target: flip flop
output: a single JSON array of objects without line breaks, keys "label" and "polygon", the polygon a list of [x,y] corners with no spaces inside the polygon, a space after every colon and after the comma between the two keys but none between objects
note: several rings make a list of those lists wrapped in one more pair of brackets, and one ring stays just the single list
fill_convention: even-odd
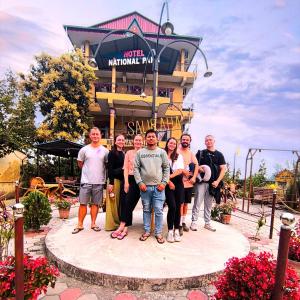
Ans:
[{"label": "flip flop", "polygon": [[93,226],[95,227],[91,227],[91,229],[97,232],[101,231],[100,227],[98,226]]},{"label": "flip flop", "polygon": [[123,238],[125,237],[129,234],[128,233],[123,231],[123,232],[120,233],[117,237],[118,241],[119,240],[125,239]]},{"label": "flip flop", "polygon": [[114,239],[117,238],[121,233],[123,232],[121,232],[117,230],[116,230],[112,232],[110,236],[112,236],[110,237]]},{"label": "flip flop", "polygon": [[166,240],[162,237],[164,236],[155,236],[157,241],[159,244],[163,244],[165,241]]},{"label": "flip flop", "polygon": [[141,237],[138,239],[141,241],[145,241],[150,237],[150,233],[145,233],[147,232],[143,233]]},{"label": "flip flop", "polygon": [[76,234],[83,230],[85,228],[77,228],[79,227],[75,228],[72,232],[72,234]]}]

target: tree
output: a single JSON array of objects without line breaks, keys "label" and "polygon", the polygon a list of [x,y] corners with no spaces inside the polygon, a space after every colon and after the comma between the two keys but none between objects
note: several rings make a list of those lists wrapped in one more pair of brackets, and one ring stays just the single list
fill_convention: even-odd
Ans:
[{"label": "tree", "polygon": [[27,152],[26,151],[31,147],[35,140],[36,132],[34,123],[35,115],[35,111],[34,104],[22,88],[16,76],[11,72],[7,72],[2,80],[0,80],[0,158],[16,150]]},{"label": "tree", "polygon": [[31,66],[29,74],[26,76],[22,74],[23,84],[26,90],[30,95],[33,101],[37,103],[43,116],[45,117],[37,131],[39,138],[44,141],[63,138],[71,140],[76,140],[86,132],[90,124],[90,119],[88,116],[88,109],[90,102],[90,91],[92,84],[96,78],[92,68],[86,64],[81,50],[77,50],[70,53],[64,54],[59,57],[53,57],[47,54],[43,54],[35,57],[37,63]]},{"label": "tree", "polygon": [[259,168],[258,172],[254,174],[254,176],[252,178],[252,183],[254,187],[256,187],[263,186],[265,183],[267,179],[266,177],[267,171],[266,164],[265,160],[261,160],[259,167]]}]

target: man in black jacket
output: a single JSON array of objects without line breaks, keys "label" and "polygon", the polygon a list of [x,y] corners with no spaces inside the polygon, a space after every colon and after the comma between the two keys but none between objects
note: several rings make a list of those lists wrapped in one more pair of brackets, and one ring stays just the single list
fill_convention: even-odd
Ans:
[{"label": "man in black jacket", "polygon": [[204,218],[205,224],[204,228],[213,231],[217,230],[210,225],[211,215],[211,211],[213,199],[216,195],[216,192],[225,174],[226,170],[226,163],[223,154],[215,149],[215,138],[211,135],[207,135],[205,138],[206,149],[198,152],[196,156],[198,161],[199,167],[199,173],[204,172],[202,165],[208,165],[211,170],[211,176],[208,182],[203,181],[195,184],[195,192],[194,203],[192,211],[192,222],[190,228],[193,232],[197,230],[197,223],[200,207],[204,200]]}]

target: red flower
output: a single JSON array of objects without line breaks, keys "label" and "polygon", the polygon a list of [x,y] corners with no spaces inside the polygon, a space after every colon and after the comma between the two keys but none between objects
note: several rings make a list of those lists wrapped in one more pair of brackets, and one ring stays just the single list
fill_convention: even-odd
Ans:
[{"label": "red flower", "polygon": [[[271,294],[274,287],[276,262],[273,258],[272,254],[265,252],[258,254],[251,252],[245,257],[241,258],[234,257],[228,260],[223,274],[219,276],[218,280],[214,283],[217,289],[215,296],[216,300],[230,300],[234,299],[245,300],[253,299],[254,300],[261,299],[266,300],[271,299]],[[299,292],[298,276],[293,269],[288,268],[286,272],[286,276],[284,300],[294,299],[298,299],[297,296]]]},{"label": "red flower", "polygon": [[[49,264],[49,263],[45,257],[41,257],[34,259],[30,256],[25,254],[24,259],[24,299],[36,299],[42,292],[46,292],[48,285],[54,286],[57,278],[59,276],[59,272],[57,268]],[[5,259],[4,261],[0,261],[0,299],[4,299],[12,297],[16,294],[14,278],[15,278],[15,258],[11,256]]]}]

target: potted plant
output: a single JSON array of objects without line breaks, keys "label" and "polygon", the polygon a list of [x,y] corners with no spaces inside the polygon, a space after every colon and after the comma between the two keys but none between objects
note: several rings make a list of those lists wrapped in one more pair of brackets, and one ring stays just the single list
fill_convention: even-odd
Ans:
[{"label": "potted plant", "polygon": [[[45,257],[39,257],[35,259],[25,253],[23,263],[24,261],[24,300],[31,299],[36,300],[41,293],[46,293],[48,285],[54,287],[56,280],[59,275],[59,272],[57,268],[51,265]],[[0,299],[15,299],[16,288],[15,283],[15,257],[9,256],[4,260],[0,262]]]},{"label": "potted plant", "polygon": [[221,222],[225,224],[229,224],[231,218],[231,214],[232,212],[235,208],[235,203],[232,201],[228,200],[227,202],[224,202],[219,205],[220,212],[221,218]]},{"label": "potted plant", "polygon": [[21,201],[24,206],[24,226],[25,230],[32,229],[38,231],[41,225],[47,225],[51,218],[51,212],[52,214],[51,206],[45,194],[39,191],[32,191]]},{"label": "potted plant", "polygon": [[[268,252],[262,252],[258,254],[251,252],[245,257],[241,258],[234,257],[230,258],[223,273],[218,278],[215,284],[217,291],[215,295],[215,299],[220,300],[238,299],[242,300],[257,299],[262,299],[267,300],[271,299],[271,295],[274,288],[275,280],[276,260],[274,260],[272,254]],[[283,300],[294,299],[298,299],[299,288],[298,283],[299,278],[294,270],[288,267],[286,271],[286,277],[284,287],[284,293]]]},{"label": "potted plant", "polygon": [[54,204],[58,209],[59,213],[59,217],[62,219],[68,219],[69,217],[70,209],[72,205],[76,203],[77,200],[72,198],[60,198],[62,199],[57,199],[54,203]]},{"label": "potted plant", "polygon": [[233,201],[229,200],[226,202],[225,202],[220,203],[222,204],[216,205],[212,208],[211,215],[212,219],[223,223],[225,224],[229,224],[231,218],[231,214],[232,212],[235,208],[235,204]]}]

